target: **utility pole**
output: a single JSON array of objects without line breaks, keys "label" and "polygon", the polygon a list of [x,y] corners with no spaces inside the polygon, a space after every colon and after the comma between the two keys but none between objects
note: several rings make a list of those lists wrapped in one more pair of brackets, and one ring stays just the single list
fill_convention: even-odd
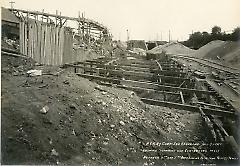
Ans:
[{"label": "utility pole", "polygon": [[194,42],[193,33],[193,29],[192,31],[192,37],[193,41],[192,45],[193,43],[193,49],[194,47]]},{"label": "utility pole", "polygon": [[127,41],[129,41],[129,32],[127,28],[126,32],[127,30]]},{"label": "utility pole", "polygon": [[170,30],[169,31],[169,42],[169,44],[171,39],[170,38],[171,37]]},{"label": "utility pole", "polygon": [[8,2],[11,4],[11,9],[13,9],[13,4],[16,2],[13,1]]},{"label": "utility pole", "polygon": [[161,32],[161,42],[162,40],[162,30]]}]

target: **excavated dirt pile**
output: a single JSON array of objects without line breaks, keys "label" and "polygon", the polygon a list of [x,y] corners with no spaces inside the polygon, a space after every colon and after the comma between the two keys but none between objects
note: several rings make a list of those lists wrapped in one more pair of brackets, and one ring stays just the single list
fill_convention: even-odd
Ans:
[{"label": "excavated dirt pile", "polygon": [[240,42],[226,41],[213,41],[202,47],[196,52],[195,56],[204,58],[214,60],[228,66],[239,68],[240,68]]},{"label": "excavated dirt pile", "polygon": [[[106,86],[101,86],[95,83],[77,76],[71,72],[56,67],[44,66],[36,66],[35,62],[17,57],[13,57],[2,55],[2,85],[1,132],[2,164],[69,164],[82,165],[86,164],[93,165],[142,165],[147,162],[153,162],[158,165],[179,163],[179,161],[171,160],[156,160],[144,159],[143,156],[148,154],[142,153],[148,142],[196,142],[203,141],[203,137],[201,119],[198,113],[193,113],[186,111],[154,106],[145,105],[133,92]],[[30,77],[26,73],[31,69],[42,69],[42,75]],[[174,153],[165,152],[156,154],[159,156],[166,155],[174,155]],[[188,159],[181,162],[192,163]]]},{"label": "excavated dirt pile", "polygon": [[199,58],[203,58],[204,57],[213,50],[218,48],[222,46],[223,44],[224,46],[224,41],[218,40],[214,40],[216,41],[212,41],[198,49],[193,55],[194,56]]},{"label": "excavated dirt pile", "polygon": [[203,46],[197,50],[192,54],[189,55],[195,57],[200,58],[209,59],[224,65],[231,67],[238,68],[240,69],[240,42],[229,41],[225,41],[215,40],[216,41],[212,41],[207,44]]},{"label": "excavated dirt pile", "polygon": [[185,46],[180,43],[176,42],[171,42],[173,43],[169,43],[162,45],[156,47],[151,50],[150,50],[146,53],[153,54],[162,54],[160,53],[165,52],[169,54],[191,54],[195,52],[195,50],[193,50]]}]

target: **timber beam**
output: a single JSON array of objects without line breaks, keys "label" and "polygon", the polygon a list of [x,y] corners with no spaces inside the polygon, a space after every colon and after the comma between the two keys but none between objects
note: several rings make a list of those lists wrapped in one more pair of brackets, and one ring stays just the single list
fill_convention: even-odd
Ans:
[{"label": "timber beam", "polygon": [[[96,71],[109,72],[117,75],[132,76],[136,76],[136,75],[141,77],[145,77],[150,78],[148,77],[153,77],[156,75],[150,72],[133,71],[121,70],[123,71],[118,70],[114,70],[110,69],[112,70],[101,68],[94,68],[85,66],[75,65],[68,65],[70,64],[66,65],[67,66],[77,68],[81,68],[85,70]],[[162,70],[160,71],[156,71],[156,74],[159,74],[169,76],[174,76],[179,75],[184,76],[187,74],[183,72],[172,71],[166,70]],[[110,66],[112,65],[108,65],[108,67]],[[107,66],[106,64],[105,67]]]},{"label": "timber beam", "polygon": [[197,90],[198,89],[181,88],[172,86],[168,86],[162,85],[146,82],[142,82],[130,80],[125,80],[110,78],[100,76],[90,75],[86,74],[76,73],[77,75],[90,79],[95,79],[103,81],[106,81],[118,84],[127,85],[127,86],[132,85],[130,86],[145,87],[143,88],[148,87],[150,89],[157,90],[172,91],[170,92],[181,91],[184,93],[191,93],[208,94],[212,94],[216,93],[213,91]]},{"label": "timber beam", "polygon": [[[75,72],[77,67],[78,68],[84,69],[85,73],[87,71],[92,72],[96,72],[100,73],[100,72],[104,73],[107,72],[121,76],[128,76],[126,75],[141,77],[148,79],[156,78],[157,79],[161,79],[165,81],[181,82],[184,81],[188,84],[192,81],[188,78],[180,77],[169,76],[165,75],[159,75],[161,74],[156,75],[152,73],[148,72],[144,71],[146,72],[141,71],[141,68],[128,67],[124,66],[125,67],[114,65],[95,64],[94,64],[86,62],[80,62],[78,63],[84,65],[82,66],[78,65],[66,64],[65,66],[71,67],[75,68]],[[163,73],[165,71],[164,69]],[[91,67],[86,67],[89,66]],[[92,67],[95,66],[97,67]]]},{"label": "timber beam", "polygon": [[[181,109],[190,111],[195,112],[199,112],[199,108],[200,107],[191,105],[176,103],[170,102],[157,100],[145,98],[141,98],[141,100],[145,103],[153,105],[156,105],[160,106],[173,108],[177,109]],[[207,108],[202,108],[202,109],[206,115],[211,115],[226,116],[228,117],[235,118],[236,116],[234,112],[227,111],[215,109]]]}]

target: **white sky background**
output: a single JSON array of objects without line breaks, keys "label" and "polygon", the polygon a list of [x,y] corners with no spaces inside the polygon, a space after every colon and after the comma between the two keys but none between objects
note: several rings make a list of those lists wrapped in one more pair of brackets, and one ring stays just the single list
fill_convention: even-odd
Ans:
[{"label": "white sky background", "polygon": [[[16,8],[42,11],[42,9],[49,13],[56,13],[56,10],[61,11],[62,15],[77,17],[79,12],[85,12],[86,19],[87,18],[93,19],[103,24],[109,28],[115,39],[126,40],[127,36],[126,30],[128,29],[130,34],[130,39],[139,39],[152,40],[161,39],[161,32],[163,40],[168,40],[168,32],[170,29],[172,40],[184,40],[188,39],[189,35],[192,31],[205,31],[210,32],[212,27],[215,25],[221,26],[222,31],[227,31],[232,30],[238,26],[240,26],[240,0],[64,0],[12,0],[15,1],[14,7]],[[9,0],[0,0],[4,3],[1,6],[10,7]]]}]

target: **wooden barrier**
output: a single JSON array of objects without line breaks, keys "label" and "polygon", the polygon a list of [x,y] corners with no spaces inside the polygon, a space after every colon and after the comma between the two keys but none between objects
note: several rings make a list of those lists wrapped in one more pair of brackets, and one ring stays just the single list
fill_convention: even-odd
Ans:
[{"label": "wooden barrier", "polygon": [[73,40],[72,35],[73,37],[72,31],[71,31],[64,27],[57,26],[52,24],[33,20],[24,21],[20,22],[20,52],[23,54],[28,56],[32,58],[37,62],[41,64],[54,65],[62,65],[62,64],[75,62],[76,58],[73,55]]}]

